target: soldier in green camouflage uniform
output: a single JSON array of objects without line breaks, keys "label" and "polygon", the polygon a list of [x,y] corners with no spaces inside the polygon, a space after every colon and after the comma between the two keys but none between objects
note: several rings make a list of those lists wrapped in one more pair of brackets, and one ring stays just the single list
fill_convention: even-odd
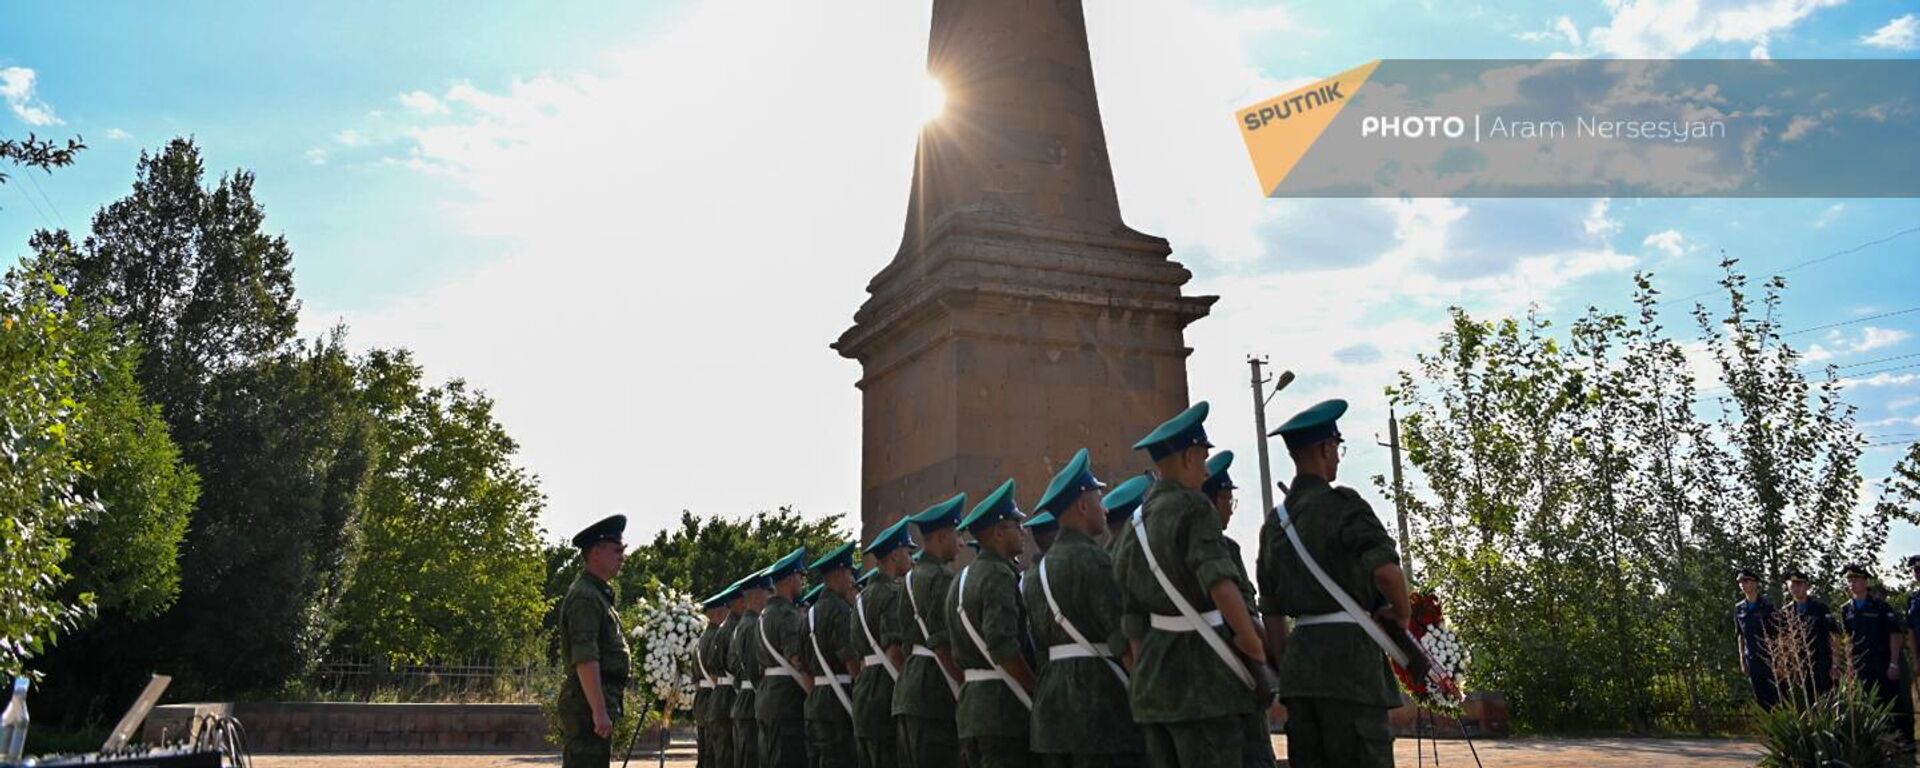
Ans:
[{"label": "soldier in green camouflage uniform", "polygon": [[1100,505],[1105,509],[1108,540],[1106,546],[1109,556],[1117,559],[1122,541],[1127,533],[1128,519],[1143,501],[1146,491],[1151,487],[1153,480],[1151,476],[1144,474],[1132,477],[1103,494]]},{"label": "soldier in green camouflage uniform", "polygon": [[[722,635],[722,629],[729,616],[728,604],[735,590],[731,586],[702,602],[708,624],[696,642],[695,651],[696,673],[699,677],[693,707],[693,714],[696,726],[696,768],[732,768],[719,762],[719,757],[716,753],[717,735],[715,728],[714,711],[718,698],[716,684],[721,656],[716,656],[714,650],[715,640]],[[725,727],[730,740],[731,728],[729,722]],[[726,700],[730,705],[730,694]]]},{"label": "soldier in green camouflage uniform", "polygon": [[900,624],[910,653],[894,694],[893,712],[898,721],[898,744],[904,768],[953,768],[959,749],[954,720],[959,674],[951,656],[949,630],[940,604],[955,575],[949,564],[957,554],[961,543],[954,527],[967,499],[963,492],[910,518],[919,528],[925,545],[920,560],[906,576],[906,599],[900,601]]},{"label": "soldier in green camouflage uniform", "polygon": [[[1121,661],[1128,646],[1120,625],[1122,594],[1113,574],[1112,557],[1095,539],[1108,532],[1100,482],[1090,471],[1088,452],[1083,448],[1057,474],[1035,509],[1056,516],[1061,529],[1050,550],[1028,571],[1026,605],[1036,643],[1035,654],[1061,657],[1043,664],[1033,700],[1032,748],[1046,768],[1132,768],[1143,764],[1144,739],[1131,717],[1127,678]],[[1055,614],[1049,595],[1059,602],[1060,615]],[[1071,623],[1079,638],[1066,630]]]},{"label": "soldier in green camouflage uniform", "polygon": [[[1400,691],[1383,652],[1310,573],[1275,515],[1264,520],[1258,570],[1263,601],[1260,609],[1269,617],[1300,617],[1280,661],[1280,694],[1288,710],[1288,760],[1294,768],[1329,766],[1391,766],[1393,761],[1388,712],[1401,703]],[[1344,400],[1325,401],[1292,418],[1273,433],[1283,436],[1298,471],[1283,502],[1307,551],[1341,590],[1376,617],[1406,625],[1411,615],[1406,584],[1393,539],[1364,500],[1351,488],[1332,486],[1343,450],[1335,420],[1347,410]]]},{"label": "soldier in green camouflage uniform", "polygon": [[[1243,764],[1249,768],[1272,768],[1276,762],[1269,723],[1269,712],[1273,701],[1254,701],[1243,723]],[[1208,460],[1208,478],[1201,490],[1219,512],[1223,530],[1229,526],[1236,506],[1234,491],[1237,487],[1230,478],[1229,471],[1235,455],[1230,450],[1217,453]],[[1224,536],[1223,541],[1236,567],[1236,574],[1250,620],[1259,623],[1254,583],[1246,571],[1241,546],[1230,536]]]},{"label": "soldier in green camouflage uniform", "polygon": [[876,564],[862,577],[868,580],[856,600],[854,614],[848,633],[851,644],[861,656],[854,687],[854,730],[859,768],[894,768],[901,764],[892,704],[898,676],[907,662],[900,605],[906,601],[900,580],[912,567],[911,554],[917,547],[908,533],[909,520],[904,518],[875,536],[865,550]]},{"label": "soldier in green camouflage uniform", "polygon": [[735,683],[735,692],[730,711],[734,732],[733,749],[736,768],[760,768],[759,726],[756,716],[756,691],[764,672],[759,653],[759,623],[772,585],[764,572],[756,572],[742,580],[741,587],[744,597],[744,608],[729,640],[728,661]]},{"label": "soldier in green camouflage uniform", "polygon": [[[1131,696],[1133,716],[1145,733],[1148,763],[1157,768],[1236,765],[1241,763],[1245,717],[1261,686],[1243,682],[1237,669],[1260,675],[1266,664],[1264,644],[1245,610],[1219,610],[1244,605],[1236,564],[1225,542],[1218,512],[1199,490],[1205,480],[1208,443],[1202,426],[1208,405],[1202,401],[1163,425],[1134,446],[1150,451],[1159,475],[1136,516],[1145,520],[1145,541],[1131,529],[1123,538],[1115,573],[1125,593],[1125,631],[1137,649]],[[1148,549],[1179,595],[1227,642],[1229,656],[1223,659],[1183,616],[1175,601],[1163,591],[1146,557]],[[1239,662],[1230,661],[1237,649]]]},{"label": "soldier in green camouflage uniform", "polygon": [[[1018,569],[1018,588],[1023,609],[1042,599],[1041,589],[1035,573],[1036,565],[1050,550],[1060,534],[1059,520],[1052,512],[1041,511],[1021,522],[1021,527],[1026,530],[1033,539],[1037,552],[1031,564]],[[1031,611],[1027,610],[1028,626],[1024,628],[1024,640],[1033,657],[1035,679],[1042,677],[1048,660],[1040,640],[1044,635],[1044,625],[1038,624]]]},{"label": "soldier in green camouflage uniform", "polygon": [[732,672],[730,648],[733,635],[746,614],[748,600],[740,582],[728,587],[728,618],[713,638],[705,653],[709,672],[716,677],[715,687],[710,706],[713,768],[737,768],[738,760],[734,747],[735,739],[732,710],[737,693],[737,684]]},{"label": "soldier in green camouflage uniform", "polygon": [[854,768],[857,752],[852,729],[852,681],[848,666],[859,659],[850,642],[853,584],[853,543],[847,543],[831,551],[810,565],[809,570],[820,580],[819,593],[806,615],[809,643],[805,654],[803,671],[814,677],[812,690],[805,703],[805,723],[809,768]]},{"label": "soldier in green camouflage uniform", "polygon": [[767,568],[765,573],[773,582],[773,594],[761,614],[757,634],[751,641],[754,656],[763,673],[755,693],[761,768],[806,768],[805,701],[812,684],[811,679],[801,677],[808,644],[805,619],[794,603],[804,589],[805,549],[800,547]]},{"label": "soldier in green camouflage uniform", "polygon": [[630,673],[630,654],[614,604],[614,593],[610,583],[623,564],[625,546],[621,539],[626,521],[623,515],[614,515],[588,527],[573,538],[572,543],[582,551],[583,567],[560,604],[558,630],[569,670],[556,705],[563,734],[563,765],[567,768],[605,768],[610,764],[612,731],[623,714],[624,688]]},{"label": "soldier in green camouflage uniform", "polygon": [[1024,517],[1014,501],[1015,482],[1009,479],[982,501],[960,526],[982,544],[979,557],[956,578],[944,601],[951,646],[965,679],[956,707],[956,723],[961,752],[970,768],[1025,768],[1035,763],[1030,745],[1030,698],[1037,681],[1031,665],[1026,623],[1013,560],[1025,546],[1019,523]]}]

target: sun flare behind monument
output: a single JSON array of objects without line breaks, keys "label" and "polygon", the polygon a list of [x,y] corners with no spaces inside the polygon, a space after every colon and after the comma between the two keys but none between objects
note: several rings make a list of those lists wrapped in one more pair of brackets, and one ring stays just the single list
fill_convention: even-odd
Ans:
[{"label": "sun flare behind monument", "polygon": [[925,123],[937,120],[944,112],[946,101],[945,89],[937,78],[930,74],[924,74],[918,86],[920,99],[918,105],[920,122]]}]

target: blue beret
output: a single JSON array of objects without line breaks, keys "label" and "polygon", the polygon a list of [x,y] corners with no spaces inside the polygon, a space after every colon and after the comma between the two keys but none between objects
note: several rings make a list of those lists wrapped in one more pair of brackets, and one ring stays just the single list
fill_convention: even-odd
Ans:
[{"label": "blue beret", "polygon": [[1348,403],[1341,399],[1332,399],[1321,402],[1298,413],[1268,435],[1282,436],[1289,450],[1295,450],[1331,439],[1340,437],[1336,422],[1348,409]]},{"label": "blue beret", "polygon": [[1018,508],[1014,500],[1015,482],[1011,477],[991,493],[958,525],[960,529],[972,532],[983,529],[1004,519],[1022,520],[1026,517]]},{"label": "blue beret", "polygon": [[626,516],[619,514],[615,514],[599,521],[582,530],[572,538],[571,543],[576,548],[585,549],[603,541],[620,540],[626,526]]},{"label": "blue beret", "polygon": [[743,592],[747,590],[770,590],[773,582],[764,569],[743,577],[736,585],[736,589]]},{"label": "blue beret", "polygon": [[854,546],[852,542],[847,542],[831,550],[808,566],[809,572],[824,573],[840,568],[854,568],[853,552]]},{"label": "blue beret", "polygon": [[1041,512],[1022,522],[1022,527],[1037,531],[1053,530],[1059,528],[1059,521],[1053,512]]},{"label": "blue beret", "polygon": [[1062,513],[1069,507],[1086,491],[1105,487],[1104,483],[1092,474],[1089,467],[1091,454],[1083,447],[1056,474],[1035,507],[1036,511],[1043,513]]},{"label": "blue beret", "polygon": [[967,501],[966,493],[960,493],[942,502],[936,504],[909,518],[914,524],[919,526],[923,535],[954,526],[958,521]]},{"label": "blue beret", "polygon": [[1216,495],[1219,491],[1237,488],[1230,478],[1228,471],[1234,461],[1234,453],[1230,450],[1223,450],[1208,459],[1207,464],[1208,475],[1201,488],[1202,493],[1209,497]]},{"label": "blue beret", "polygon": [[866,553],[878,558],[886,557],[893,550],[903,546],[913,549],[918,549],[918,544],[911,538],[909,526],[912,517],[904,517],[876,535],[865,549]]},{"label": "blue beret", "polygon": [[777,581],[789,575],[801,572],[804,568],[806,553],[805,547],[803,546],[794,550],[767,567],[763,572],[769,581]]},{"label": "blue beret", "polygon": [[1208,402],[1202,401],[1162,424],[1133,446],[1135,450],[1146,449],[1153,460],[1157,461],[1196,445],[1211,448],[1212,444],[1208,441],[1203,426],[1209,407]]},{"label": "blue beret", "polygon": [[1141,474],[1121,483],[1103,496],[1102,503],[1107,511],[1107,517],[1110,522],[1129,516],[1142,503],[1145,494],[1152,484],[1151,475]]},{"label": "blue beret", "polygon": [[814,586],[805,592],[800,598],[797,604],[804,607],[811,604],[816,601],[824,588],[826,584],[822,583]]}]

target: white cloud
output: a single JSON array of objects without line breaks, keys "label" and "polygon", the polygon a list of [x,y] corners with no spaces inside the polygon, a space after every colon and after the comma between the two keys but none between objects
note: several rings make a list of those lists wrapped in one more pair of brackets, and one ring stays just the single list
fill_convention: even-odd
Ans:
[{"label": "white cloud", "polygon": [[1642,245],[1662,251],[1670,257],[1678,257],[1684,252],[1685,248],[1684,236],[1676,230],[1670,229],[1649,235],[1642,240]]},{"label": "white cloud", "polygon": [[1588,44],[1600,52],[1621,58],[1665,58],[1681,56],[1707,43],[1748,44],[1751,58],[1767,58],[1767,45],[1774,36],[1788,30],[1821,8],[1841,5],[1845,0],[1721,0],[1712,3],[1699,0],[1610,0],[1613,17],[1607,26],[1592,28],[1587,37]]},{"label": "white cloud", "polygon": [[1920,404],[1920,397],[1909,397],[1892,400],[1887,403],[1888,410],[1893,411],[1903,410]]},{"label": "white cloud", "polygon": [[1893,329],[1885,329],[1871,326],[1863,327],[1860,338],[1853,344],[1852,351],[1857,352],[1865,352],[1892,346],[1910,337],[1911,333],[1905,330]]},{"label": "white cloud", "polygon": [[345,129],[338,132],[333,138],[338,144],[349,147],[355,147],[363,145],[365,141],[364,137],[355,130],[351,129]]},{"label": "white cloud", "polygon": [[1795,115],[1790,119],[1787,128],[1780,134],[1780,140],[1784,142],[1795,141],[1807,135],[1812,130],[1820,125],[1820,120],[1811,116],[1801,115]]},{"label": "white cloud", "polygon": [[321,165],[325,165],[328,159],[328,153],[326,149],[319,147],[314,147],[309,149],[304,153],[304,157],[309,164],[317,166]]},{"label": "white cloud", "polygon": [[419,114],[426,115],[434,115],[447,114],[449,110],[447,106],[436,97],[424,91],[416,90],[395,97],[402,105]]},{"label": "white cloud", "polygon": [[1861,38],[1861,43],[1868,46],[1894,50],[1910,51],[1920,47],[1920,18],[1913,14],[1907,14],[1891,20],[1874,32]]},{"label": "white cloud", "polygon": [[36,126],[58,125],[64,123],[54,113],[52,107],[40,99],[35,92],[37,73],[34,69],[15,66],[0,68],[0,98],[4,98],[9,108],[18,119],[27,125]]},{"label": "white cloud", "polygon": [[105,137],[110,140],[127,140],[132,138],[130,133],[119,128],[116,127],[107,129],[105,133]]},{"label": "white cloud", "polygon": [[1841,203],[1835,203],[1823,211],[1813,224],[1817,228],[1823,228],[1831,224],[1839,218],[1845,209],[1845,204]]}]

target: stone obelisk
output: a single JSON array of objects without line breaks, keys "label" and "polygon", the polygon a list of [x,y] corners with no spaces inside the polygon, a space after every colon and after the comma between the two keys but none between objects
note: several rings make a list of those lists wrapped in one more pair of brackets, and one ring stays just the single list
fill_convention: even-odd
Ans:
[{"label": "stone obelisk", "polygon": [[899,250],[867,287],[870,295],[833,348],[861,363],[863,373],[862,542],[891,522],[962,490],[976,501],[1009,476],[1019,481],[1018,504],[1030,511],[1052,475],[1081,446],[1091,449],[1095,472],[1110,483],[1145,470],[1149,463],[1130,444],[1188,404],[1184,327],[1207,314],[1216,297],[1181,295],[1191,273],[1171,259],[1168,241],[1130,229],[1120,216],[1095,90],[1081,0],[933,0],[927,70],[946,89],[946,109],[921,132],[905,229]]}]

